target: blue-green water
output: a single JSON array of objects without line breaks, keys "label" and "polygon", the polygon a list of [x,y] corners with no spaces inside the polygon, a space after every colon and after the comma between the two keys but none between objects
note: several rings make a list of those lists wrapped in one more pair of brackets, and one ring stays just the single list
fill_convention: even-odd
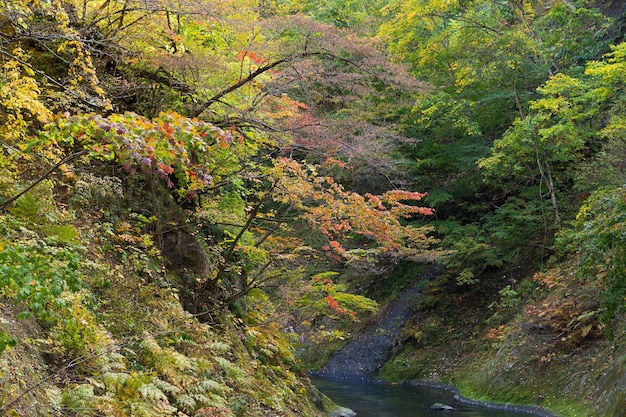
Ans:
[{"label": "blue-green water", "polygon": [[[336,403],[353,410],[357,413],[357,417],[430,417],[434,416],[447,417],[520,417],[527,414],[495,410],[464,404],[455,400],[453,394],[447,391],[420,387],[409,387],[383,384],[344,382],[313,378],[312,381],[314,385]],[[430,406],[435,403],[443,403],[454,407],[455,411],[429,410]]]}]

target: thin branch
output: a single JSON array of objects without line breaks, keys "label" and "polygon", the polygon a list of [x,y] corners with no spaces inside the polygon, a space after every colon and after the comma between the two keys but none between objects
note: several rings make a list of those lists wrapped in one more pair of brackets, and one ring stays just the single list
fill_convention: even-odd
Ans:
[{"label": "thin branch", "polygon": [[325,52],[306,52],[297,53],[278,60],[273,62],[267,62],[260,66],[246,77],[241,79],[234,84],[221,91],[203,103],[199,104],[197,109],[193,111],[191,117],[198,117],[212,105],[219,101],[225,96],[251,82],[258,77],[263,74],[283,64],[294,62],[295,60],[315,56],[328,58],[333,60],[337,60],[354,66],[359,67],[356,63],[341,57]]},{"label": "thin branch", "polygon": [[18,199],[29,191],[45,179],[54,171],[60,166],[69,162],[73,160],[86,153],[86,150],[82,150],[66,157],[57,163],[43,174],[27,187],[16,195],[1,203],[0,204],[0,210],[4,210],[7,206]]},{"label": "thin branch", "polygon": [[449,19],[454,19],[467,24],[476,28],[485,30],[496,34],[501,36],[501,31],[495,28],[489,26],[477,20],[471,19],[458,15],[447,15],[442,13],[430,12],[425,15],[431,17],[436,17],[444,20]]},{"label": "thin branch", "polygon": [[282,215],[280,219],[262,219],[263,221],[276,222],[275,228],[268,229],[265,233],[255,244],[256,247],[260,247],[264,242],[266,240],[280,228],[284,224],[288,222],[287,218],[293,208],[293,206],[291,203],[287,208]]},{"label": "thin branch", "polygon": [[62,89],[67,93],[75,97],[91,108],[96,108],[100,107],[100,106],[87,100],[71,90],[66,89],[66,86],[56,80],[42,71],[32,66],[32,65],[16,56],[0,48],[0,54],[5,56],[27,67],[44,78],[51,83]]},{"label": "thin branch", "polygon": [[259,76],[272,69],[286,62],[288,62],[289,58],[285,58],[269,64],[263,65],[258,68],[247,76],[236,83],[221,91],[205,102],[200,105],[192,114],[192,117],[197,117],[199,116],[212,105],[217,102],[223,97],[249,83]]},{"label": "thin branch", "polygon": [[271,259],[266,262],[263,266],[250,282],[243,288],[239,291],[227,298],[223,303],[218,306],[220,308],[231,304],[235,301],[241,298],[250,292],[249,291],[256,287],[260,277],[265,271],[272,263]]},{"label": "thin branch", "polygon": [[224,259],[219,267],[218,272],[216,276],[216,280],[220,280],[224,274],[237,245],[244,234],[250,227],[255,219],[265,200],[265,196],[272,192],[278,183],[274,181],[265,194],[258,202],[254,207],[250,213],[246,222],[234,239],[224,255]]}]

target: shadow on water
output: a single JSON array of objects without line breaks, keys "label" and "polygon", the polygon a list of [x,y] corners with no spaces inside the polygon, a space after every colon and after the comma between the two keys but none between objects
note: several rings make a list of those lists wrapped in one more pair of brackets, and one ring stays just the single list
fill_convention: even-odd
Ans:
[{"label": "shadow on water", "polygon": [[[353,410],[357,413],[357,417],[427,417],[431,416],[454,417],[508,417],[530,415],[525,413],[497,410],[462,403],[455,399],[453,393],[443,390],[424,387],[412,387],[379,383],[340,381],[317,378],[312,378],[313,384],[336,403]],[[442,403],[452,406],[456,410],[431,410],[430,406],[436,403]]]}]

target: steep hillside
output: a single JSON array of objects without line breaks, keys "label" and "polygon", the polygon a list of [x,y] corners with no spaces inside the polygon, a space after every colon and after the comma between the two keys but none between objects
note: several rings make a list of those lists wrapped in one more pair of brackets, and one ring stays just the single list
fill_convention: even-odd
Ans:
[{"label": "steep hillside", "polygon": [[[151,240],[124,208],[128,203],[116,178],[78,175],[70,189],[60,181],[56,187],[41,185],[32,191],[37,198],[23,199],[0,218],[2,233],[0,252],[3,285],[0,324],[2,340],[0,406],[3,415],[37,416],[56,415],[168,416],[173,415],[220,416],[321,416],[323,409],[315,408],[311,390],[295,363],[289,342],[277,327],[245,324],[222,304],[195,316],[184,310],[179,291],[172,285],[182,278],[164,266]],[[69,276],[74,276],[74,284],[67,284]]]},{"label": "steep hillside", "polygon": [[495,290],[482,284],[475,291],[451,296],[434,308],[425,307],[426,298],[416,300],[416,314],[406,325],[393,356],[383,369],[380,376],[394,381],[420,379],[446,383],[459,387],[464,396],[491,401],[544,406],[562,416],[620,416],[625,404],[626,381],[624,341],[626,336],[624,316],[611,323],[608,334],[606,325],[598,321],[599,309],[597,291],[583,284],[568,270],[561,270],[562,266],[539,274],[519,277],[516,284],[507,286],[495,297],[487,296]]}]

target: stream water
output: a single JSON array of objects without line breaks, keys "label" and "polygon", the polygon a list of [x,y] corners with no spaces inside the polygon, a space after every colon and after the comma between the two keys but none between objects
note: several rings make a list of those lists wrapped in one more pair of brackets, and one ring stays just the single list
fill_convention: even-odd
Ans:
[{"label": "stream water", "polygon": [[[418,386],[414,387],[379,384],[370,382],[377,374],[380,368],[391,356],[394,344],[404,324],[412,315],[416,297],[419,297],[424,283],[435,278],[442,268],[434,263],[427,268],[396,296],[378,316],[376,320],[364,331],[353,338],[335,355],[331,357],[322,369],[312,374],[312,380],[318,389],[329,397],[336,403],[354,410],[358,417],[424,417],[433,416],[456,417],[519,417],[528,413],[498,410],[461,402],[455,399],[452,391]],[[434,403],[442,403],[452,406],[455,410],[430,410]],[[543,412],[544,417],[551,414]]]},{"label": "stream water", "polygon": [[[490,409],[461,403],[455,400],[452,393],[443,390],[420,387],[411,387],[371,383],[347,382],[317,378],[313,378],[312,382],[317,388],[336,403],[353,410],[357,413],[357,417],[430,417],[434,416],[451,417],[516,417],[527,416],[530,414]],[[456,410],[429,410],[434,403],[441,403],[453,406]]]}]

